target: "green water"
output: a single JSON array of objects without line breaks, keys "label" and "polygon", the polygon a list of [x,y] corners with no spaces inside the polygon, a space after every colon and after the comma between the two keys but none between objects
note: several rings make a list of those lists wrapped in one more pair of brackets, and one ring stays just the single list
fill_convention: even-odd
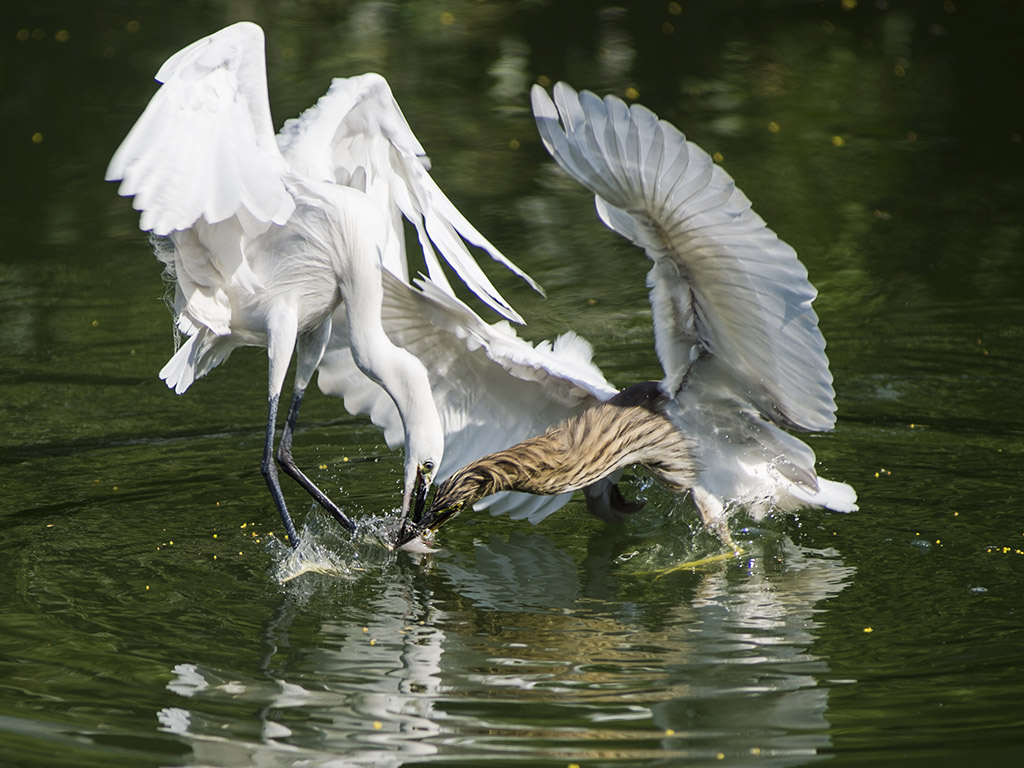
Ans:
[{"label": "green water", "polygon": [[[785,2],[648,4],[628,12],[581,3],[140,3],[20,3],[0,11],[0,131],[6,147],[0,213],[0,514],[0,766],[90,766],[608,765],[1017,764],[1024,752],[1024,459],[1024,210],[1021,3],[966,4]],[[719,553],[690,504],[637,477],[629,482],[648,507],[622,527],[605,527],[574,503],[540,526],[466,514],[442,533],[443,551],[427,558],[384,552],[368,532],[353,542],[286,485],[296,516],[338,569],[278,583],[280,523],[259,471],[266,392],[265,354],[247,349],[178,398],[155,375],[174,348],[159,270],[127,201],[101,180],[107,159],[154,90],[150,77],[173,50],[242,17],[268,29],[271,98],[278,123],[314,102],[334,76],[381,70],[434,162],[434,177],[476,226],[547,287],[543,300],[490,267],[490,274],[530,323],[523,334],[536,341],[571,327],[592,340],[608,378],[619,385],[659,375],[651,344],[643,258],[598,225],[588,196],[556,175],[534,135],[526,89],[539,75],[621,95],[628,89],[721,159],[767,221],[800,252],[815,284],[840,407],[836,432],[811,438],[823,475],[855,485],[862,509],[848,516],[816,511],[732,526],[744,556],[665,574],[676,563]],[[339,403],[311,391],[296,440],[296,458],[368,531],[399,505],[402,462],[367,421],[347,415]]]}]

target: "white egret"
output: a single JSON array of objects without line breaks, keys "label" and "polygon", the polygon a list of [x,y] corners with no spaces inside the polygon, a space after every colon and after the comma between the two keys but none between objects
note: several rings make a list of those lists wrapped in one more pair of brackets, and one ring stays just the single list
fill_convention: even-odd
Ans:
[{"label": "white egret", "polygon": [[[159,374],[179,394],[242,346],[266,347],[269,359],[269,406],[262,469],[293,546],[299,543],[278,479],[277,463],[350,531],[354,523],[293,463],[292,437],[304,391],[323,354],[338,310],[358,370],[385,389],[402,421],[406,453],[402,511],[421,503],[443,457],[443,434],[423,365],[409,352],[391,343],[381,325],[382,273],[407,281],[402,215],[416,227],[431,282],[440,292],[450,292],[437,252],[479,298],[509,319],[520,320],[470,255],[463,238],[532,283],[459,213],[428,175],[429,162],[383,78],[375,73],[335,81],[317,104],[273,133],[267,89],[263,31],[257,25],[242,21],[201,40],[173,55],[156,74],[161,86],[112,158],[105,178],[122,181],[119,190],[141,213],[140,228],[165,237],[156,250],[175,283],[175,328],[187,338]],[[293,396],[276,454],[274,448],[279,398],[292,356],[297,357]]]},{"label": "white egret", "polygon": [[[487,324],[429,285],[421,293],[392,279],[385,282],[384,322],[390,336],[425,360],[446,434],[446,458],[437,478],[444,479],[426,516],[405,537],[437,527],[463,509],[487,507],[537,522],[564,504],[574,490],[584,489],[591,512],[607,518],[637,509],[619,496],[612,482],[621,468],[640,463],[678,492],[690,489],[703,521],[729,544],[727,520],[730,509],[743,505],[757,519],[771,510],[815,506],[843,512],[857,509],[852,487],[817,476],[812,448],[785,430],[824,431],[835,424],[834,390],[812,301],[817,294],[795,252],[768,228],[727,173],[677,129],[642,106],[575,91],[562,82],[554,88],[554,102],[539,85],[532,90],[533,106],[542,141],[562,168],[594,193],[599,216],[609,227],[643,249],[654,264],[648,275],[656,351],[665,375],[661,381],[638,384],[616,393],[590,361],[589,347],[573,336],[535,349],[513,336],[511,328]],[[395,415],[341,351],[329,350],[320,369],[320,387],[329,392],[348,390],[347,405],[372,413],[375,422],[394,431]],[[440,380],[437,370],[447,370],[452,381]]]}]

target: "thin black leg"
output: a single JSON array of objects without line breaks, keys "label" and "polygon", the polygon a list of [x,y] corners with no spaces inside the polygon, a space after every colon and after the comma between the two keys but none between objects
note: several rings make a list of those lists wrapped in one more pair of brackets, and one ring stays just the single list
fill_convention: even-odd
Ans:
[{"label": "thin black leg", "polygon": [[273,459],[273,450],[279,399],[279,395],[274,395],[269,402],[269,411],[266,432],[264,451],[261,465],[261,469],[284,524],[289,541],[293,549],[298,549],[299,539],[293,522],[287,509],[278,477],[277,467]]},{"label": "thin black leg", "polygon": [[351,533],[355,532],[356,526],[340,509],[335,503],[331,500],[296,466],[292,454],[292,442],[295,425],[305,390],[296,388],[293,397],[277,453],[277,462],[285,472],[297,482],[326,510],[347,530]]}]

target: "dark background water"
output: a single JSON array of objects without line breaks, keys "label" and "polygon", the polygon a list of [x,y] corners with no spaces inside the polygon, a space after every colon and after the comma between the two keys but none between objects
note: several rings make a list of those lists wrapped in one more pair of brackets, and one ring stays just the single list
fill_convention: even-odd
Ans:
[{"label": "dark background water", "polygon": [[[1020,2],[656,2],[615,6],[578,2],[12,2],[0,9],[0,132],[5,150],[0,198],[0,511],[0,765],[397,765],[418,760],[471,765],[731,765],[1016,763],[1024,750],[1024,516],[1022,512],[1024,297],[1024,5]],[[718,551],[689,503],[635,478],[648,507],[623,527],[604,527],[574,503],[540,526],[466,515],[443,534],[445,551],[425,561],[340,536],[289,487],[292,505],[347,575],[309,575],[278,585],[277,517],[258,471],[266,397],[264,353],[247,349],[178,398],[155,375],[174,348],[159,270],[129,204],[101,179],[110,155],[156,88],[151,78],[168,54],[242,17],[265,26],[272,107],[277,124],[313,103],[334,76],[381,71],[434,162],[434,177],[474,224],[547,287],[544,300],[493,269],[489,272],[530,323],[522,334],[536,341],[572,327],[590,339],[610,380],[622,384],[659,374],[651,344],[643,258],[600,227],[586,194],[560,178],[538,143],[528,108],[528,85],[542,78],[637,98],[720,158],[764,218],[801,254],[815,284],[840,407],[837,431],[812,438],[824,475],[854,484],[862,501],[855,515],[808,512],[740,530],[746,556],[664,575],[654,571]],[[310,393],[295,453],[348,512],[370,521],[390,514],[398,502],[402,465],[371,426],[318,393]]]}]

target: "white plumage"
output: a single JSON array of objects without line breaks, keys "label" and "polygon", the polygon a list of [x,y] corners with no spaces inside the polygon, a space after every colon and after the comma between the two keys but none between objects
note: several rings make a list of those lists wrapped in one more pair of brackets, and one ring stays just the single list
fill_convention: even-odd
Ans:
[{"label": "white plumage", "polygon": [[[834,395],[823,340],[811,305],[816,293],[793,249],[772,233],[722,168],[674,127],[645,108],[557,84],[553,100],[538,85],[532,90],[533,108],[544,144],[564,170],[594,193],[599,217],[612,229],[642,248],[653,263],[648,276],[657,354],[665,374],[658,387],[668,399],[667,415],[689,441],[697,471],[692,493],[706,523],[728,536],[724,526],[730,507],[743,504],[757,517],[772,508],[789,509],[809,505],[844,511],[856,510],[856,494],[850,486],[816,477],[814,451],[784,429],[815,431],[831,429],[835,421]],[[617,393],[590,360],[589,345],[573,335],[536,348],[516,338],[507,324],[487,325],[463,304],[428,285],[420,292],[396,280],[386,280],[382,320],[390,337],[424,361],[445,434],[445,459],[437,478],[443,480],[466,463],[515,444]],[[349,409],[368,413],[396,444],[400,419],[384,394],[355,369],[345,347],[345,335],[335,333],[321,367],[319,385],[328,394],[344,394]],[[537,522],[563,505],[572,494],[546,497],[506,491],[476,505]],[[611,477],[586,490],[592,498],[608,494]]]},{"label": "white plumage", "polygon": [[391,274],[398,283],[408,279],[402,216],[416,227],[429,275],[440,296],[452,292],[440,266],[442,258],[481,300],[509,319],[521,321],[472,258],[464,239],[532,283],[459,214],[428,174],[429,163],[384,80],[374,73],[335,81],[317,104],[274,134],[269,110],[262,29],[243,21],[182,49],[161,67],[156,78],[162,85],[111,160],[106,179],[122,181],[119,190],[141,213],[140,228],[170,239],[157,253],[174,279],[176,328],[188,338],[159,374],[179,394],[241,346],[265,346],[269,357],[269,413],[262,469],[294,546],[298,541],[278,483],[274,444],[279,397],[292,356],[297,357],[293,399],[276,456],[277,462],[350,530],[353,524],[295,465],[291,456],[292,435],[303,393],[324,352],[336,317],[360,374],[382,386],[402,422],[406,456],[403,513],[422,498],[443,458],[443,433],[423,363],[387,338],[381,323],[382,276]]},{"label": "white plumage", "polygon": [[669,416],[694,443],[699,472],[692,492],[706,522],[721,522],[730,504],[744,504],[758,517],[774,506],[785,509],[811,505],[843,512],[856,510],[856,494],[850,486],[816,477],[814,451],[782,428],[817,432],[834,427],[836,407],[824,341],[811,303],[817,294],[794,250],[769,229],[728,174],[677,129],[641,105],[627,106],[618,98],[579,93],[562,82],[554,88],[554,102],[540,86],[532,89],[533,108],[542,140],[560,166],[594,193],[599,216],[609,227],[645,250],[653,265],[648,275],[657,353],[665,374],[660,389],[674,402]]}]

